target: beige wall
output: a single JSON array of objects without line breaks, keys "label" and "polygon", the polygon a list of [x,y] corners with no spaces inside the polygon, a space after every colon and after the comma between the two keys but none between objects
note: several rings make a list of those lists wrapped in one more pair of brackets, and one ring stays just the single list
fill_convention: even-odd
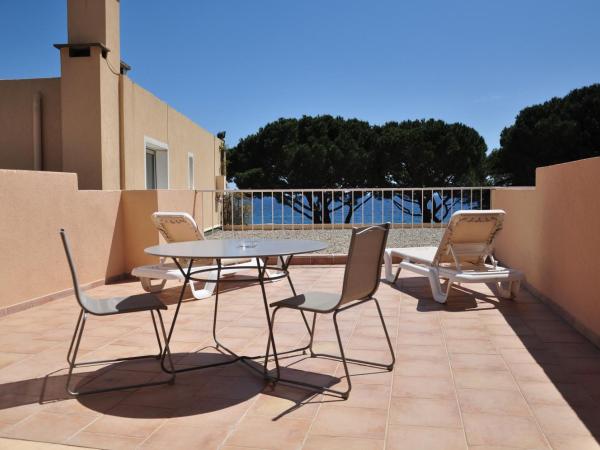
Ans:
[{"label": "beige wall", "polygon": [[136,266],[158,262],[158,259],[144,253],[144,248],[157,244],[162,241],[150,219],[151,214],[157,211],[174,211],[187,212],[193,216],[197,222],[201,222],[201,209],[200,197],[192,191],[188,190],[142,190],[138,191],[123,191],[122,196],[124,225],[127,237],[124,247],[125,263],[126,271],[130,272]]},{"label": "beige wall", "polygon": [[123,189],[130,190],[145,189],[145,155],[144,138],[151,138],[167,145],[169,157],[169,189],[188,189],[188,153],[194,154],[195,189],[215,189],[215,176],[219,174],[218,149],[221,141],[180,113],[173,109],[146,90],[134,83],[130,78],[123,76],[121,82],[122,115],[121,119],[122,133],[121,141],[122,147],[122,171]]},{"label": "beige wall", "polygon": [[0,284],[2,291],[0,298],[0,308],[71,288],[69,272],[58,232],[61,227],[67,230],[82,284],[112,277],[126,272],[123,254],[123,233],[120,191],[78,191],[76,175],[64,173],[0,170],[0,209],[2,216],[0,223]]},{"label": "beige wall", "polygon": [[120,9],[119,0],[67,0],[67,7],[68,42],[77,44],[86,43],[103,43],[110,51],[109,56],[109,60],[112,66],[118,70],[120,62]]},{"label": "beige wall", "polygon": [[510,266],[524,270],[529,284],[540,294],[556,305],[570,319],[593,339],[600,344],[600,220],[600,157],[536,169],[536,189],[501,189],[494,192],[493,207],[504,209],[507,213],[506,221],[497,241],[496,253],[500,260]]},{"label": "beige wall", "polygon": [[[169,151],[169,188],[174,189],[188,189],[188,153],[194,154],[194,180],[196,189],[215,189],[215,177],[220,170],[218,149],[221,141],[166,104],[119,73],[120,63],[120,35],[119,0],[68,0],[68,44],[102,43],[110,49],[105,58],[100,47],[90,46],[90,56],[82,57],[70,56],[68,47],[61,47],[61,79],[0,81],[0,168],[34,169],[34,149],[37,136],[41,136],[44,155],[43,169],[78,173],[78,186],[83,189],[145,189],[145,136],[167,144]],[[33,111],[34,99],[39,91],[42,98],[42,133],[37,132]]]},{"label": "beige wall", "polygon": [[158,262],[158,258],[145,255],[144,248],[159,243],[159,235],[151,223],[150,216],[155,211],[184,211],[189,213],[202,225],[202,195],[190,190],[164,190],[112,191],[78,190],[76,174],[48,172],[0,170],[0,209],[2,216],[0,223],[0,284],[2,291],[0,298],[0,309],[68,289],[72,287],[67,265],[58,232],[61,227],[67,230],[71,242],[80,282],[84,284],[101,281],[129,273],[135,266]]},{"label": "beige wall", "polygon": [[101,43],[110,49],[105,59],[99,46],[92,46],[90,57],[70,57],[68,48],[61,48],[61,96],[63,155],[63,170],[78,173],[79,187],[87,189],[117,189],[121,188],[120,169],[119,69],[120,65],[119,0],[68,0],[68,34],[69,44]]},{"label": "beige wall", "polygon": [[0,80],[0,168],[34,170],[34,148],[36,123],[34,117],[34,97],[39,94],[41,101],[41,136],[42,166],[44,170],[60,171],[62,167],[61,145],[60,78],[49,78],[45,79]]}]

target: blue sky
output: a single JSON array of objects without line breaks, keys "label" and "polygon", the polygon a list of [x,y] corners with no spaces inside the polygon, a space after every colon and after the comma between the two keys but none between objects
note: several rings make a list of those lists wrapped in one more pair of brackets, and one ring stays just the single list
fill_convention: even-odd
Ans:
[{"label": "blue sky", "polygon": [[[435,118],[471,125],[483,135],[490,149],[497,146],[501,129],[511,124],[520,109],[600,80],[600,2],[596,0],[546,1],[532,0],[414,0],[304,0],[300,1],[248,0],[121,0],[122,58],[133,67],[131,78],[213,133],[226,129],[229,146],[276,118],[327,113],[382,123],[392,120]],[[51,44],[66,41],[66,0],[0,0],[0,38],[3,43],[0,79],[58,76],[60,72],[58,52]]]}]

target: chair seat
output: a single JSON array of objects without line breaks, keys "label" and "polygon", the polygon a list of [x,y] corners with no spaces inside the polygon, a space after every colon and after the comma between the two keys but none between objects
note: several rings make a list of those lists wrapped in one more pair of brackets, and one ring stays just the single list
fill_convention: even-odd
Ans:
[{"label": "chair seat", "polygon": [[328,312],[334,309],[340,300],[340,294],[324,292],[306,292],[306,293],[287,298],[273,303],[270,306],[289,308],[314,312]]},{"label": "chair seat", "polygon": [[154,294],[147,293],[121,297],[99,298],[94,298],[82,293],[82,304],[86,310],[95,315],[109,315],[133,312],[156,310],[166,310],[167,306],[162,303]]}]

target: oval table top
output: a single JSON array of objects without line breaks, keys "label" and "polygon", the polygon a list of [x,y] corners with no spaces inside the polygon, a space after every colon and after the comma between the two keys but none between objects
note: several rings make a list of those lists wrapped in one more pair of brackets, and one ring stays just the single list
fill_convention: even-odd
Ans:
[{"label": "oval table top", "polygon": [[279,240],[246,238],[246,239],[202,240],[162,244],[146,248],[145,252],[151,255],[164,257],[179,258],[214,258],[214,259],[263,257],[292,255],[317,252],[328,247],[326,242],[310,240],[283,239]]}]

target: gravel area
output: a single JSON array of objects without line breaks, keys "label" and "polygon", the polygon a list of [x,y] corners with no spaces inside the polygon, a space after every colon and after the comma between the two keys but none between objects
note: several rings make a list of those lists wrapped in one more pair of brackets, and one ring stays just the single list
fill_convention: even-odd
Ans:
[{"label": "gravel area", "polygon": [[[343,254],[347,253],[351,234],[351,230],[277,230],[269,231],[265,230],[247,231],[222,231],[220,230],[206,234],[206,239],[228,239],[251,238],[274,239],[305,239],[327,241],[331,246],[319,253],[328,254]],[[391,229],[388,238],[387,247],[437,246],[445,229],[437,228],[414,228],[412,229]]]}]

